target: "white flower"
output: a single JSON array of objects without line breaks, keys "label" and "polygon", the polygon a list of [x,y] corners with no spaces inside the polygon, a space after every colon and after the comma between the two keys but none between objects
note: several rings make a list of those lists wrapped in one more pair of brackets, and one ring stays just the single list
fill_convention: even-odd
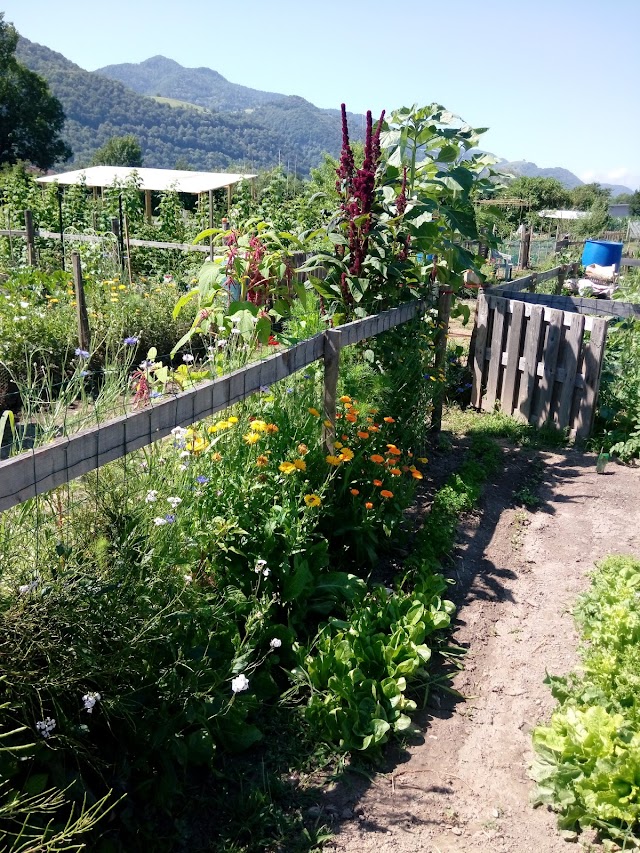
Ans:
[{"label": "white flower", "polygon": [[157,500],[158,492],[157,490],[149,490],[147,493],[145,500],[147,502],[154,502]]},{"label": "white flower", "polygon": [[154,522],[155,526],[162,526],[167,524],[168,522],[166,518],[164,517],[155,517]]},{"label": "white flower", "polygon": [[167,497],[167,501],[173,509],[176,509],[178,505],[182,502],[182,498],[175,496],[171,497]]},{"label": "white flower", "polygon": [[188,363],[192,363],[194,360],[194,356],[189,353],[185,353],[182,358],[183,362]]},{"label": "white flower", "polygon": [[189,584],[192,582],[193,578],[191,574],[184,574],[183,576],[185,583]]},{"label": "white flower", "polygon": [[21,301],[20,304],[20,306],[24,309],[28,308],[29,307],[29,303],[26,301]]},{"label": "white flower", "polygon": [[231,686],[233,694],[247,690],[249,686],[249,681],[243,673],[232,679]]},{"label": "white flower", "polygon": [[36,728],[42,735],[45,739],[49,737],[51,733],[56,727],[56,720],[47,716],[43,721],[36,722]]},{"label": "white flower", "polygon": [[179,457],[182,458],[186,458],[190,457],[190,453],[188,450],[184,450],[180,452]]},{"label": "white flower", "polygon": [[21,585],[17,588],[20,595],[24,595],[29,593],[33,591],[37,588],[39,581],[38,579],[35,579],[28,584]]},{"label": "white flower", "polygon": [[270,647],[273,649],[280,648],[282,645],[282,641],[278,638],[273,638],[270,642]]},{"label": "white flower", "polygon": [[187,428],[177,426],[171,430],[171,434],[175,438],[180,440],[184,438],[187,432]]},{"label": "white flower", "polygon": [[262,573],[264,575],[262,576],[266,578],[270,575],[271,571],[268,567],[264,569]]},{"label": "white flower", "polygon": [[87,713],[91,714],[96,703],[101,700],[101,694],[98,692],[89,692],[83,696],[82,699],[84,705],[84,709]]},{"label": "white flower", "polygon": [[184,463],[179,465],[179,469],[183,471],[186,471],[188,468],[188,464],[187,464]]}]

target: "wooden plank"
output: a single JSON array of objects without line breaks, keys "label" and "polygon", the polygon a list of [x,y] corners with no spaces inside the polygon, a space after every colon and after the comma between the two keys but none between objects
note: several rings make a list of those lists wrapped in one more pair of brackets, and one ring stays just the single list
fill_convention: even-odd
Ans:
[{"label": "wooden plank", "polygon": [[536,382],[538,363],[538,351],[543,322],[544,308],[533,306],[531,312],[526,329],[523,357],[524,359],[523,374],[520,381],[517,406],[513,414],[516,418],[525,422],[529,421],[534,390]]},{"label": "wooden plank", "polygon": [[496,399],[501,369],[502,341],[507,310],[507,300],[492,295],[490,307],[494,310],[493,326],[491,340],[491,358],[488,371],[486,392],[482,401],[482,409],[486,411],[493,411]]},{"label": "wooden plank", "polygon": [[562,266],[558,266],[548,270],[537,273],[537,283],[543,282],[550,279],[557,278],[560,272],[563,268]]},{"label": "wooden plank", "polygon": [[571,319],[571,326],[565,338],[564,374],[562,378],[562,386],[555,423],[561,430],[569,426],[569,422],[582,341],[584,333],[584,315],[574,314]]},{"label": "wooden plank", "polygon": [[501,411],[512,416],[514,408],[514,399],[517,379],[519,374],[519,352],[524,313],[524,302],[513,302],[512,306],[513,312],[509,326],[506,350],[506,369],[503,376],[501,399]]},{"label": "wooden plank", "polygon": [[482,392],[482,383],[485,359],[489,314],[489,300],[483,291],[478,293],[476,311],[475,326],[476,332],[473,359],[470,365],[472,372],[472,384],[471,405],[477,408],[481,408]]},{"label": "wooden plank", "polygon": [[604,354],[609,321],[599,318],[594,321],[590,340],[584,347],[583,374],[585,386],[575,421],[575,434],[577,439],[586,438],[590,433],[592,428]]},{"label": "wooden plank", "polygon": [[550,416],[552,395],[556,374],[558,356],[562,330],[563,317],[561,311],[553,311],[544,345],[543,358],[543,374],[540,384],[540,395],[538,405],[539,410],[535,418],[536,426],[541,427],[546,424]]},{"label": "wooden plank", "polygon": [[[434,365],[437,376],[445,372],[446,352],[452,300],[452,290],[443,288],[439,290],[437,322],[437,331],[434,349],[435,353]],[[444,394],[444,383],[437,383],[434,393],[432,403],[431,431],[435,433],[440,432],[442,424],[442,418]]]},{"label": "wooden plank", "polygon": [[[130,238],[129,243],[132,246],[153,248],[174,249],[184,251],[196,251],[202,253],[209,253],[209,246],[186,243],[178,243],[162,241],[139,240],[139,239]],[[106,239],[109,240],[114,236],[109,232],[103,235],[90,235],[70,233],[64,235],[66,241],[71,241],[91,243],[99,243]],[[37,234],[38,238],[60,240],[60,232],[55,232],[44,229],[40,229]],[[20,236],[20,232],[12,231],[11,236]]]},{"label": "wooden plank", "polygon": [[26,237],[28,233],[24,230],[0,229],[0,236],[13,237]]},{"label": "wooden plank", "polygon": [[324,414],[323,431],[322,436],[325,453],[332,455],[334,451],[337,397],[337,389],[342,332],[336,329],[325,332],[324,362],[324,396],[323,400]]},{"label": "wooden plank", "polygon": [[538,294],[522,293],[512,290],[501,290],[492,287],[488,292],[508,299],[525,301],[530,304],[540,304],[560,310],[584,314],[590,314],[602,316],[635,317],[640,318],[640,304],[613,300],[597,299],[582,297],[574,297],[551,294]]}]

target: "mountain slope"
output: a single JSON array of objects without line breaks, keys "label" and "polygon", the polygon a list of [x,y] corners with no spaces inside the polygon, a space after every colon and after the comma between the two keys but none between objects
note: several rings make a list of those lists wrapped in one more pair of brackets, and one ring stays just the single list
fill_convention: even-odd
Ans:
[{"label": "mountain slope", "polygon": [[568,170],[560,167],[542,168],[531,162],[524,160],[520,161],[502,161],[495,167],[502,172],[524,177],[547,177],[556,179],[567,189],[572,189],[584,183],[574,174]]},{"label": "mountain slope", "polygon": [[250,109],[285,97],[284,95],[253,89],[230,82],[216,71],[205,67],[187,68],[174,61],[163,56],[154,56],[140,63],[130,63],[111,65],[98,69],[96,73],[122,83],[140,94],[155,96],[156,95],[193,103],[211,110],[222,111],[232,111]]},{"label": "mountain slope", "polygon": [[301,98],[279,96],[281,100],[252,112],[201,112],[187,106],[171,106],[158,102],[98,73],[86,71],[50,49],[20,38],[16,54],[19,61],[45,78],[63,106],[67,119],[63,136],[75,153],[70,165],[80,167],[89,163],[94,152],[114,135],[133,134],[140,140],[145,166],[173,168],[179,160],[199,169],[218,171],[250,171],[272,167],[280,162],[303,174],[318,163],[324,150],[338,156],[341,139],[339,114],[318,109]]}]

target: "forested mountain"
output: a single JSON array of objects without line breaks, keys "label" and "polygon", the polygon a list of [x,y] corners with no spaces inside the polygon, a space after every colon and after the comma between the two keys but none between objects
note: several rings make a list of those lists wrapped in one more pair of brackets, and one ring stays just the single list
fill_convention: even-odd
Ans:
[{"label": "forested mountain", "polygon": [[566,189],[572,189],[579,186],[583,183],[577,176],[568,170],[560,167],[541,168],[534,163],[524,160],[519,161],[502,161],[495,167],[502,172],[524,177],[545,177],[557,179]]},{"label": "forested mountain", "polygon": [[[320,110],[302,98],[281,96],[274,102],[258,107],[251,112],[201,112],[187,107],[162,104],[96,72],[87,72],[54,51],[21,37],[16,54],[18,60],[47,80],[54,95],[61,101],[67,118],[63,135],[75,154],[69,165],[77,167],[88,165],[95,151],[115,135],[134,134],[141,144],[145,166],[171,168],[179,161],[197,169],[250,171],[274,166],[280,162],[303,175],[318,163],[324,151],[338,155],[341,141],[340,117],[337,111]],[[360,117],[353,116],[353,138],[359,138],[361,125]]]},{"label": "forested mountain", "polygon": [[253,108],[274,101],[284,99],[284,95],[254,89],[232,83],[214,70],[205,67],[195,68],[187,68],[172,60],[163,56],[154,56],[140,63],[127,63],[107,66],[97,70],[97,73],[122,83],[140,94],[166,97],[193,103],[210,110],[221,111],[235,111]]}]

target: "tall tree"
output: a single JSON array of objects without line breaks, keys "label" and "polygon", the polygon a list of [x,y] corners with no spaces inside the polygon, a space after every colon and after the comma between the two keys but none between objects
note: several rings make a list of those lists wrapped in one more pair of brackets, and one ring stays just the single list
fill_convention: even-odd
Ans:
[{"label": "tall tree", "polygon": [[13,25],[4,22],[4,13],[0,11],[0,164],[6,163],[13,164],[21,160],[26,161],[44,170],[51,168],[56,162],[68,159],[72,152],[60,136],[65,121],[65,117],[61,104],[51,93],[45,80],[19,63],[14,56],[19,36]]},{"label": "tall tree", "polygon": [[96,152],[92,160],[93,165],[125,166],[134,168],[142,166],[143,159],[142,150],[137,138],[132,134],[122,136],[116,136],[112,137],[100,148]]},{"label": "tall tree", "polygon": [[602,203],[608,203],[611,197],[611,191],[597,183],[579,185],[568,192],[573,206],[577,209],[583,211],[589,211],[595,206],[602,207]]}]

